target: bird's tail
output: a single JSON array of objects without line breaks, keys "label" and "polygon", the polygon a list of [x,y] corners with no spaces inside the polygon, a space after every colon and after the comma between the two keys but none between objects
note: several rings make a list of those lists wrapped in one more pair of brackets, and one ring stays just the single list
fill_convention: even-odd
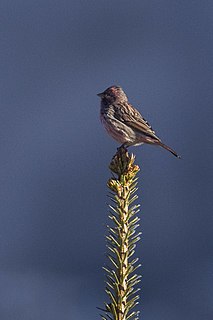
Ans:
[{"label": "bird's tail", "polygon": [[164,144],[161,142],[157,143],[162,147],[170,152],[175,156],[180,159],[181,157],[172,149],[168,146]]}]

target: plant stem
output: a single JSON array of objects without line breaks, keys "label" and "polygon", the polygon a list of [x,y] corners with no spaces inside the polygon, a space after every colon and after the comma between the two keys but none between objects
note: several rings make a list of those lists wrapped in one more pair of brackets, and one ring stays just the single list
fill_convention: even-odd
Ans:
[{"label": "plant stem", "polygon": [[113,174],[113,177],[108,182],[108,186],[112,194],[111,199],[114,205],[110,207],[110,217],[114,225],[108,227],[109,233],[107,237],[109,252],[108,257],[111,263],[111,267],[107,268],[103,268],[107,271],[107,284],[106,291],[110,299],[110,303],[105,303],[105,313],[106,317],[102,315],[102,319],[127,320],[131,318],[138,319],[138,312],[131,310],[136,306],[139,296],[135,294],[139,289],[134,290],[134,286],[140,281],[140,275],[135,274],[135,270],[141,265],[135,266],[135,264],[139,259],[132,259],[133,253],[134,255],[135,244],[140,238],[140,233],[135,234],[135,230],[138,226],[139,218],[134,215],[138,212],[139,205],[131,206],[132,202],[136,200],[137,196],[133,195],[137,189],[136,187],[137,181],[136,175],[140,169],[137,165],[134,164],[135,157],[129,154],[125,148],[120,147],[111,162],[109,167]]}]

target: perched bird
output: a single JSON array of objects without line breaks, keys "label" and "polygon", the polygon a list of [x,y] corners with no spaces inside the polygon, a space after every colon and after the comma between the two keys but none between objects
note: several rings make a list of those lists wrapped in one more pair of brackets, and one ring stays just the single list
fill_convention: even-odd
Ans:
[{"label": "perched bird", "polygon": [[122,88],[119,86],[111,86],[101,93],[97,94],[101,99],[101,104],[100,117],[103,124],[109,135],[117,141],[124,147],[140,145],[144,143],[160,146],[172,153],[176,157],[181,158],[173,149],[163,143],[162,142],[150,125],[142,116],[139,111],[130,104],[126,95]]}]

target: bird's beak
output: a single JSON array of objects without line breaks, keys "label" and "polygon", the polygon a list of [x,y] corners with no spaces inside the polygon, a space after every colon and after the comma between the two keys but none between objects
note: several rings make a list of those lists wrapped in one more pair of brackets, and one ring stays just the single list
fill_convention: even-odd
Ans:
[{"label": "bird's beak", "polygon": [[104,95],[103,91],[102,93],[98,93],[97,96],[99,96],[101,99]]}]

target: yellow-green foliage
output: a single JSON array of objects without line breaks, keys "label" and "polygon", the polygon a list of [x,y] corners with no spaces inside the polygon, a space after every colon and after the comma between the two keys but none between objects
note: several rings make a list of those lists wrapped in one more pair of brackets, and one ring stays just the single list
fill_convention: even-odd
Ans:
[{"label": "yellow-green foliage", "polygon": [[109,217],[112,222],[108,227],[107,241],[109,266],[105,267],[107,281],[105,290],[109,299],[109,303],[105,303],[105,309],[100,309],[105,312],[102,316],[103,320],[111,319],[118,320],[138,319],[139,312],[135,311],[135,307],[138,303],[139,297],[137,293],[140,289],[135,287],[140,281],[141,276],[135,272],[140,265],[137,264],[139,258],[134,258],[136,243],[140,238],[140,234],[135,231],[138,226],[139,219],[136,215],[139,211],[139,205],[131,204],[138,198],[136,194],[137,177],[136,176],[139,171],[139,166],[134,164],[135,156],[129,154],[126,149],[121,147],[114,156],[109,167],[113,175],[107,184],[110,191],[110,197],[113,205],[109,205],[110,211]]}]

